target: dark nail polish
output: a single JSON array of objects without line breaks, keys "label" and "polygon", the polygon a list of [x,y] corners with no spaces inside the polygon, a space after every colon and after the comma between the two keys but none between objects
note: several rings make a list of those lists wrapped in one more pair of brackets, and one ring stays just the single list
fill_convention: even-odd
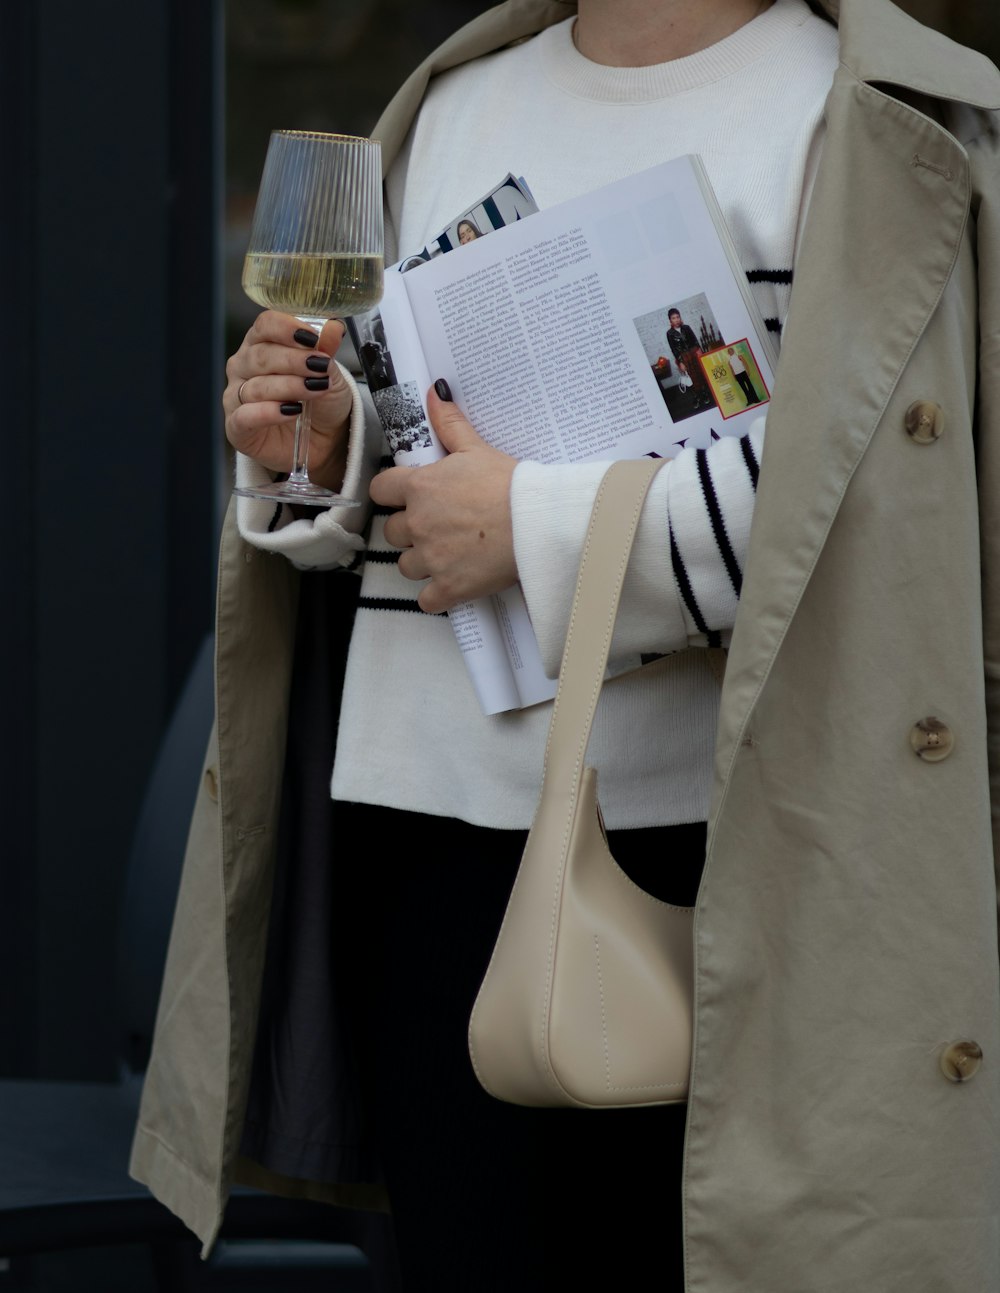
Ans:
[{"label": "dark nail polish", "polygon": [[304,384],[307,390],[312,391],[321,391],[329,389],[330,379],[327,377],[313,377],[304,379]]},{"label": "dark nail polish", "polygon": [[448,402],[454,401],[449,386],[445,379],[437,379],[434,384],[434,388],[439,398],[443,401]]},{"label": "dark nail polish", "polygon": [[293,338],[298,344],[312,348],[315,347],[319,339],[318,334],[309,329],[299,328],[293,334]]},{"label": "dark nail polish", "polygon": [[315,372],[326,373],[329,367],[330,359],[328,356],[316,354],[317,355],[310,355],[305,362],[307,368]]},{"label": "dark nail polish", "polygon": [[281,403],[279,407],[280,413],[284,416],[296,416],[301,414],[303,406],[301,402],[289,402]]}]

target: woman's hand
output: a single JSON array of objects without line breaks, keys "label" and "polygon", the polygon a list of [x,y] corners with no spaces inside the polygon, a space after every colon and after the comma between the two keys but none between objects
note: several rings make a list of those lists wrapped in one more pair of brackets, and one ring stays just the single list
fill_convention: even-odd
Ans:
[{"label": "woman's hand", "polygon": [[509,488],[517,460],[485,444],[454,404],[441,400],[432,387],[428,394],[428,410],[433,426],[449,455],[437,462],[417,467],[394,467],[375,477],[369,490],[375,504],[403,509],[387,519],[384,530],[386,541],[402,550],[399,560],[400,573],[412,580],[430,579],[417,598],[422,609],[432,614],[513,585],[518,577],[513,542]]},{"label": "woman's hand", "polygon": [[291,472],[295,422],[301,403],[310,402],[312,418],[309,447],[309,475],[314,482],[337,491],[342,483],[346,462],[348,430],[353,398],[350,387],[332,359],[346,332],[340,320],[328,321],[320,335],[293,317],[267,310],[258,316],[237,352],[229,359],[226,369],[228,383],[223,396],[226,435],[233,447],[273,472]]}]

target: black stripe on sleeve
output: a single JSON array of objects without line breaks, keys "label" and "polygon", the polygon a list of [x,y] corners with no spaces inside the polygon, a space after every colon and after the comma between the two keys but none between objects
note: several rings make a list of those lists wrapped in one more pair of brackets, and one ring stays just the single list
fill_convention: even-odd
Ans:
[{"label": "black stripe on sleeve", "polygon": [[712,479],[706,449],[696,450],[696,460],[699,477],[717,546],[735,592],[739,598],[742,585],[742,575],[734,552],[728,537]]},{"label": "black stripe on sleeve", "polygon": [[[396,598],[361,596],[358,600],[358,607],[362,609],[384,611],[415,612],[419,614],[432,614],[423,611],[416,600]],[[446,612],[438,612],[436,616],[444,616]]]},{"label": "black stripe on sleeve", "polygon": [[706,636],[708,646],[712,647],[721,646],[721,637],[718,632],[709,630],[697,602],[676,543],[674,532],[670,526],[670,541],[671,559],[675,577],[683,600],[699,632]]},{"label": "black stripe on sleeve", "polygon": [[395,465],[393,457],[389,455],[382,455],[379,460],[378,467],[379,471],[389,469]]},{"label": "black stripe on sleeve", "polygon": [[393,515],[401,509],[394,507],[383,506],[377,505],[373,505],[372,510],[372,515],[387,517]]},{"label": "black stripe on sleeve", "polygon": [[747,271],[747,278],[749,283],[791,284],[793,280],[793,271],[789,269],[761,269]]},{"label": "black stripe on sleeve", "polygon": [[394,550],[390,551],[374,551],[369,549],[365,557],[366,562],[385,565],[394,564],[398,564],[400,553]]},{"label": "black stripe on sleeve", "polygon": [[759,466],[748,434],[740,438],[739,442],[742,453],[750,478],[753,489],[756,493],[759,474]]},{"label": "black stripe on sleeve", "polygon": [[782,325],[778,318],[774,317],[767,317],[764,321],[767,330],[772,333],[781,334],[783,330]]}]

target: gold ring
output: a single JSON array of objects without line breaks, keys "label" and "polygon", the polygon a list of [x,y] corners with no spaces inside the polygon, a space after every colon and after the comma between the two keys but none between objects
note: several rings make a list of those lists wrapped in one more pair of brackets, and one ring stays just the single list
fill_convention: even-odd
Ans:
[{"label": "gold ring", "polygon": [[244,405],[243,391],[247,383],[251,379],[246,379],[241,384],[238,390],[237,396],[239,405]]}]

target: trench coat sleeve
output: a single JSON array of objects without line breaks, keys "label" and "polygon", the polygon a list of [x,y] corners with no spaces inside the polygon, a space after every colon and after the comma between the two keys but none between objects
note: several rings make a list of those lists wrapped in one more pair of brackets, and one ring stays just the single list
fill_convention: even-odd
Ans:
[{"label": "trench coat sleeve", "polygon": [[234,1178],[272,1191],[356,1207],[384,1208],[384,1191],[368,1183],[295,1182],[238,1159],[251,1072],[275,863],[292,657],[300,579],[290,563],[255,551],[238,535],[232,506],[224,524],[220,552],[216,639],[216,713],[191,824],[148,1067],[130,1161],[130,1172],[201,1238],[206,1255],[214,1243]]},{"label": "trench coat sleeve", "polygon": [[[232,507],[224,527],[220,556],[217,619],[216,699],[217,719],[191,829],[158,1012],[155,1036],[130,1163],[130,1172],[200,1237],[207,1253],[214,1242],[234,1178],[358,1207],[384,1207],[384,1191],[372,1184],[299,1183],[268,1177],[238,1157],[249,1084],[270,904],[299,577],[291,561],[264,558],[239,534]],[[421,65],[393,101],[374,134],[383,140],[383,164],[389,167],[408,130],[431,74],[559,21],[569,10],[554,0],[514,0],[482,16]],[[387,254],[394,254],[394,232],[387,228]],[[378,426],[370,406],[365,428]],[[369,464],[374,456],[366,439]]]}]

